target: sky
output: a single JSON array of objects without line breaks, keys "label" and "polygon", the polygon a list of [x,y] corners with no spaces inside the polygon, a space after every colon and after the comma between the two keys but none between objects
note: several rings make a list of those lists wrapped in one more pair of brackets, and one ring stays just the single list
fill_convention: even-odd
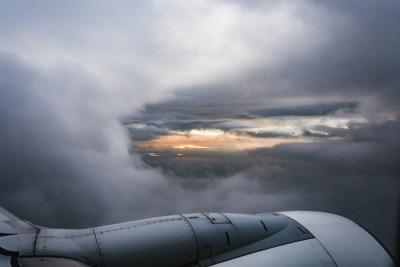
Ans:
[{"label": "sky", "polygon": [[0,205],[22,218],[43,226],[68,228],[87,227],[158,216],[195,212],[234,212],[255,214],[275,211],[312,210],[336,213],[356,221],[374,233],[390,250],[394,251],[399,205],[400,119],[400,2],[395,0],[277,1],[214,0],[80,1],[0,1]]}]

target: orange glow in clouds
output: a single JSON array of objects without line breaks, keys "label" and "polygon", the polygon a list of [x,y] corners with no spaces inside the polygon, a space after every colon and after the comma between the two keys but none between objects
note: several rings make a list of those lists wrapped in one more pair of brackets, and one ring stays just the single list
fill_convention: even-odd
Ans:
[{"label": "orange glow in clouds", "polygon": [[182,145],[174,146],[171,148],[180,149],[212,149],[212,147],[206,147],[193,145],[187,144],[186,145]]},{"label": "orange glow in clouds", "polygon": [[159,155],[155,153],[145,153],[148,155],[152,157],[158,157]]},{"label": "orange glow in clouds", "polygon": [[231,151],[245,150],[266,147],[271,147],[278,144],[293,142],[307,142],[306,140],[297,138],[261,138],[246,136],[240,136],[217,130],[213,131],[192,130],[188,133],[176,132],[172,135],[162,136],[156,139],[148,141],[139,142],[138,145],[143,148],[166,149],[175,149],[198,150],[208,150]]}]

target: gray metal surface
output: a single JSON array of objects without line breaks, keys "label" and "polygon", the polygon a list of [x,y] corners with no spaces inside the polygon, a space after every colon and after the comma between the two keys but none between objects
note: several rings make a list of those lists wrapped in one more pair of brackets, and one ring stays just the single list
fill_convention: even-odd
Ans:
[{"label": "gray metal surface", "polygon": [[271,213],[255,215],[212,213],[200,213],[170,216],[78,230],[41,228],[20,220],[3,209],[0,213],[0,267],[18,266],[23,267],[76,266],[108,267],[112,266],[123,267],[140,266],[153,267],[160,266],[181,267],[198,266],[202,267],[214,265],[221,266],[335,266],[390,266],[390,258],[376,240],[356,224],[342,217],[330,214],[310,212],[297,212]]},{"label": "gray metal surface", "polygon": [[12,267],[11,262],[11,256],[3,255],[0,254],[0,267]]},{"label": "gray metal surface", "polygon": [[153,219],[137,221],[128,223],[108,226],[95,228],[96,237],[101,251],[105,266],[116,266],[120,267],[127,266],[182,266],[196,263],[198,258],[197,243],[193,232],[190,226],[182,216],[170,216]]},{"label": "gray metal surface", "polygon": [[[221,262],[269,248],[314,237],[306,229],[293,220],[285,216],[276,214],[268,214],[260,216],[253,215],[209,213],[211,214],[194,214],[170,216],[99,227],[93,229],[73,230],[48,229],[42,228],[36,236],[29,236],[32,240],[27,243],[29,248],[33,247],[33,252],[25,248],[19,251],[19,256],[34,256],[47,257],[56,256],[78,260],[92,266],[185,266],[192,265],[209,266],[215,263]],[[13,245],[13,249],[21,245]]]},{"label": "gray metal surface", "polygon": [[1,237],[8,234],[34,233],[37,231],[37,227],[30,223],[25,221],[21,220],[17,217],[1,207],[0,208],[0,237]]},{"label": "gray metal surface", "polygon": [[[86,263],[93,266],[101,266],[103,265],[97,244],[93,229],[74,230],[54,229],[41,229],[37,236],[34,248],[34,255],[43,257],[48,256],[55,256],[75,259]],[[21,252],[20,256],[30,256]]]},{"label": "gray metal surface", "polygon": [[83,263],[75,260],[69,259],[50,257],[23,257],[19,259],[19,263],[21,267],[90,267],[90,266]]},{"label": "gray metal surface", "polygon": [[5,209],[1,207],[0,208],[0,221],[16,220],[20,220],[19,218]]},{"label": "gray metal surface", "polygon": [[334,267],[336,265],[331,258],[315,238],[312,239],[304,240],[264,250],[251,254],[230,260],[214,265],[212,266],[219,267],[267,267],[271,266],[278,267],[313,267],[317,266]]},{"label": "gray metal surface", "polygon": [[188,214],[190,215],[182,215],[187,219],[195,233],[199,249],[199,261],[201,266],[206,266],[263,250],[269,248],[301,240],[309,239],[313,237],[307,230],[295,221],[285,216],[276,214],[266,214],[259,216],[255,215],[233,214],[219,214],[227,218],[224,223],[213,223],[213,220],[209,220],[209,214]]},{"label": "gray metal surface", "polygon": [[8,253],[18,252],[20,254],[29,255],[33,255],[34,251],[34,246],[36,235],[37,234],[17,234],[19,235],[14,235],[4,236],[0,238],[0,248]]},{"label": "gray metal surface", "polygon": [[211,223],[216,224],[223,224],[230,223],[229,219],[223,214],[219,213],[204,213],[205,216],[209,219]]},{"label": "gray metal surface", "polygon": [[284,214],[296,220],[308,229],[328,252],[339,267],[366,266],[380,266],[385,267],[394,266],[394,263],[387,252],[384,249],[368,232],[352,221],[341,216],[319,212],[295,211],[297,212],[281,212]]}]

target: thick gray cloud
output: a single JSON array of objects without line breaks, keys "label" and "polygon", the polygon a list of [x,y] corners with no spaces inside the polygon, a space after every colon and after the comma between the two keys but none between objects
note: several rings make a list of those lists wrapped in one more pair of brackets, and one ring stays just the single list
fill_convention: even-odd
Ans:
[{"label": "thick gray cloud", "polygon": [[144,141],[153,139],[159,137],[159,136],[168,135],[168,131],[164,129],[155,126],[149,125],[151,126],[146,126],[141,128],[133,127],[129,127],[128,125],[127,129],[128,129],[132,139],[136,141]]},{"label": "thick gray cloud", "polygon": [[[66,1],[56,4],[50,1],[0,2],[0,126],[0,204],[23,218],[45,226],[62,227],[82,227],[182,212],[215,211],[257,213],[281,210],[318,210],[337,213],[359,221],[393,248],[398,191],[399,132],[400,44],[399,1],[251,1],[176,1],[118,1],[111,3],[100,1]],[[272,117],[281,118],[287,116],[309,118],[320,117],[331,121],[348,118],[345,128],[327,124],[303,127],[301,137],[310,138],[310,143],[284,144],[271,148],[233,154],[195,153],[179,158],[163,150],[160,157],[151,158],[142,154],[153,151],[137,150],[131,139],[141,142],[169,134],[171,130],[218,129],[225,131],[242,130],[241,134],[269,137],[271,133],[252,133],[244,121]],[[131,122],[140,123],[140,127],[129,126]]]},{"label": "thick gray cloud", "polygon": [[[373,113],[377,108],[394,109],[399,105],[400,67],[400,53],[398,48],[400,44],[400,23],[398,19],[400,8],[398,1],[337,1],[333,2],[305,1],[308,5],[298,5],[293,1],[285,1],[273,4],[269,0],[250,4],[249,10],[276,7],[285,2],[289,8],[305,14],[298,21],[293,17],[280,25],[283,31],[288,27],[301,23],[310,27],[310,32],[305,31],[296,43],[283,42],[273,51],[277,53],[269,55],[269,50],[259,56],[263,59],[259,65],[225,81],[181,89],[176,94],[177,99],[157,105],[149,105],[146,110],[147,119],[161,118],[167,120],[180,119],[184,120],[213,119],[221,117],[232,118],[253,118],[257,116],[294,115],[308,115],[325,114],[338,108],[347,106],[353,108],[358,104],[367,112]],[[264,30],[268,33],[268,23]],[[260,32],[261,37],[267,33]]]},{"label": "thick gray cloud", "polygon": [[[357,103],[350,103],[346,102],[338,103],[320,103],[311,105],[295,106],[276,108],[260,107],[261,105],[255,100],[256,103],[241,103],[239,99],[232,96],[230,91],[218,91],[219,94],[225,95],[226,99],[216,99],[213,93],[199,96],[193,91],[194,95],[187,99],[188,95],[184,98],[172,100],[172,101],[155,105],[148,105],[142,113],[130,119],[136,121],[147,121],[159,120],[170,123],[166,127],[177,127],[182,126],[182,129],[195,126],[189,124],[199,124],[195,127],[201,127],[208,128],[218,123],[216,122],[201,122],[205,125],[201,125],[199,120],[216,120],[239,119],[253,119],[280,116],[309,116],[326,115],[342,109],[354,110],[357,106]],[[228,104],[224,101],[236,101]],[[196,90],[202,90],[202,88],[196,88]],[[181,120],[185,122],[173,122]]]}]

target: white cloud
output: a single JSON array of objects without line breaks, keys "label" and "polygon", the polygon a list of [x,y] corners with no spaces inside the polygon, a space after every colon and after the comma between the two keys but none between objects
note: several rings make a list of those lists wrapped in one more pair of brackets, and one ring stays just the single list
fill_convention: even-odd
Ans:
[{"label": "white cloud", "polygon": [[[258,9],[246,9],[237,3],[212,0],[198,1],[175,1],[128,2],[120,1],[111,3],[103,2],[95,2],[81,3],[75,6],[67,3],[54,5],[46,2],[38,2],[35,7],[28,3],[22,4],[17,12],[12,4],[3,9],[3,13],[12,10],[16,12],[15,17],[5,17],[2,25],[14,25],[11,29],[3,26],[4,34],[0,49],[15,54],[34,65],[48,69],[61,68],[65,65],[76,66],[92,74],[103,86],[103,90],[110,91],[114,97],[117,90],[122,97],[115,101],[123,102],[128,98],[132,105],[163,97],[161,92],[183,86],[215,82],[242,75],[262,64],[273,65],[287,58],[312,51],[328,38],[327,23],[321,19],[326,17],[327,11],[322,8],[313,8],[305,4],[292,1],[283,1],[273,5],[262,6]],[[36,14],[28,11],[35,8]]]},{"label": "white cloud", "polygon": [[[2,171],[1,202],[16,206],[37,219],[47,219],[32,212],[39,207],[45,209],[53,224],[65,222],[78,224],[77,219],[93,221],[140,217],[199,210],[231,209],[235,211],[263,212],[297,202],[301,197],[296,184],[278,182],[276,187],[260,188],[261,179],[285,179],[276,168],[265,166],[256,172],[242,174],[219,181],[180,181],[168,178],[157,170],[147,169],[139,158],[129,154],[130,141],[127,132],[119,121],[120,117],[140,108],[148,102],[157,102],[170,97],[168,93],[180,86],[226,83],[235,83],[260,68],[264,77],[253,84],[246,83],[233,89],[252,100],[261,95],[261,104],[297,103],[302,96],[312,102],[318,97],[327,99],[333,95],[341,100],[347,97],[343,95],[355,79],[356,86],[370,83],[363,69],[354,76],[350,72],[372,64],[357,63],[371,51],[358,54],[359,44],[372,37],[360,31],[361,41],[349,38],[356,28],[347,14],[332,11],[311,1],[279,1],[275,3],[261,3],[255,8],[248,8],[231,1],[202,0],[184,1],[167,1],[24,1],[1,2],[0,7],[0,52],[16,56],[3,61],[3,53],[0,66],[1,104],[0,120],[2,127],[0,142]],[[306,164],[304,168],[294,168],[293,174],[326,174]],[[391,48],[393,35],[383,33],[383,38],[378,41],[390,43],[386,47]],[[325,123],[336,127],[347,124],[347,120],[338,120]],[[388,63],[381,71],[391,74],[397,67]],[[326,90],[320,90],[321,80],[327,83],[338,82]],[[316,55],[325,55],[336,51],[321,64]],[[352,97],[358,96],[364,90],[353,90]],[[378,83],[386,78],[383,74],[375,79]],[[290,66],[292,76],[282,70]],[[375,68],[368,68],[366,74],[375,73]],[[389,199],[396,194],[376,196]],[[371,95],[371,107],[375,104],[375,95]],[[383,157],[382,165],[392,167]],[[369,29],[360,19],[361,29]],[[264,92],[279,92],[271,97]],[[308,87],[302,95],[295,92]],[[321,79],[308,79],[321,74]],[[261,175],[260,179],[253,179],[253,175]],[[349,63],[352,68],[342,71]],[[368,13],[380,18],[379,13]],[[318,73],[319,66],[325,69]]]}]

